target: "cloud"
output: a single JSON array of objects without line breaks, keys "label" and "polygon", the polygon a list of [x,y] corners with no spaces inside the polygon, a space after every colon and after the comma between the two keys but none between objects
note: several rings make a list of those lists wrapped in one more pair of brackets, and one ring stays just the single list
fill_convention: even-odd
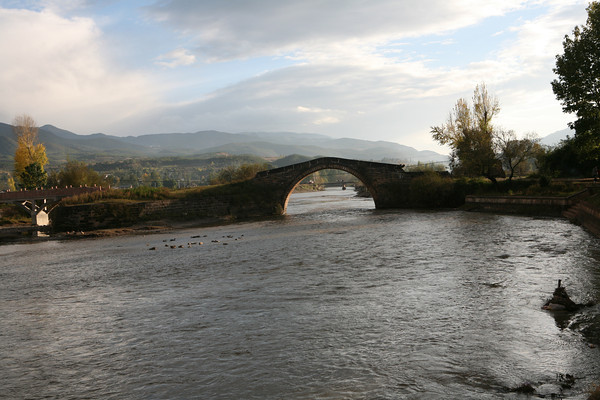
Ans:
[{"label": "cloud", "polygon": [[490,0],[483,3],[478,0],[429,0],[413,1],[381,0],[374,2],[365,2],[361,0],[341,0],[324,2],[259,0],[252,1],[240,0],[221,2],[206,0],[199,1],[169,0],[146,8],[148,15],[178,31],[195,42],[197,54],[207,60],[217,61],[283,54],[300,54],[304,57],[319,56],[330,53],[337,54],[350,46],[354,47],[411,37],[436,34],[453,30],[480,22],[484,18],[505,13],[522,7],[528,1],[520,0]]},{"label": "cloud", "polygon": [[[0,51],[8,62],[0,72],[0,84],[5,95],[0,100],[0,120],[10,121],[14,115],[27,111],[39,121],[46,121],[84,134],[99,131],[115,134],[133,134],[214,129],[233,132],[250,131],[292,131],[321,133],[333,136],[391,140],[424,148],[433,147],[429,127],[443,122],[459,97],[470,97],[475,85],[484,81],[502,102],[501,123],[509,129],[547,133],[563,128],[565,118],[550,89],[555,54],[561,51],[562,37],[577,24],[585,23],[585,0],[490,0],[420,1],[380,0],[373,2],[354,0],[319,2],[260,0],[248,1],[162,1],[144,8],[146,20],[135,20],[146,29],[130,35],[131,8],[121,12],[129,17],[111,16],[111,23],[97,24],[107,16],[87,11],[88,18],[67,18],[58,14],[67,0],[51,0],[52,8],[37,7],[33,11],[0,9]],[[469,60],[446,64],[443,55],[433,63],[433,51],[463,50],[473,44],[457,33],[474,32],[489,20],[523,9],[527,18],[509,18],[511,26],[494,27],[488,34],[495,47],[471,49]],[[117,57],[127,52],[139,70],[117,68]],[[84,8],[95,1],[79,0],[77,7]],[[109,47],[107,37],[119,46]]]},{"label": "cloud", "polygon": [[301,106],[297,106],[297,111],[300,113],[309,113],[316,114],[317,118],[313,120],[313,124],[317,126],[319,125],[323,125],[339,123],[341,119],[337,117],[329,114],[335,113],[339,113],[339,111],[334,111],[329,109],[313,108]]},{"label": "cloud", "polygon": [[512,31],[517,33],[517,40],[504,48],[498,54],[499,61],[511,67],[517,63],[526,70],[520,73],[536,73],[550,62],[553,64],[555,55],[562,52],[562,41],[565,34],[570,34],[575,25],[582,23],[585,19],[585,12],[583,8],[567,7],[562,3],[557,6],[550,8],[548,12],[534,19],[522,21],[521,25],[512,27]]},{"label": "cloud", "polygon": [[0,120],[11,121],[16,114],[29,113],[40,123],[49,122],[85,132],[104,125],[105,121],[127,117],[140,109],[150,107],[154,97],[151,83],[139,73],[118,69],[112,64],[102,41],[102,34],[92,19],[86,18],[64,18],[49,10],[38,11],[0,8],[0,52],[4,60],[0,74],[0,85],[3,94],[0,98]]},{"label": "cloud", "polygon": [[[235,132],[254,130],[293,130],[363,138],[385,138],[405,143],[408,136],[413,144],[431,148],[430,126],[443,123],[459,96],[470,98],[476,85],[484,81],[499,98],[502,106],[500,123],[519,132],[534,131],[544,134],[563,128],[567,119],[551,92],[552,69],[555,55],[561,50],[562,35],[571,31],[573,26],[585,20],[585,11],[572,12],[580,7],[566,7],[560,3],[549,3],[544,12],[528,20],[519,20],[512,28],[517,40],[505,42],[498,49],[475,62],[459,67],[433,66],[426,60],[389,58],[387,53],[356,37],[337,43],[313,39],[312,34],[301,38],[293,32],[287,35],[288,39],[278,38],[277,49],[304,41],[303,49],[295,54],[308,54],[300,64],[276,69],[245,79],[213,92],[201,99],[182,106],[153,111],[142,121],[130,120],[131,126],[141,126],[145,122],[157,132],[171,130],[175,120],[180,130],[216,129]],[[286,36],[283,28],[279,32],[269,16],[270,11],[260,8],[260,2],[256,14],[268,14],[262,19],[265,26],[265,40],[255,45],[262,52],[272,51],[274,37]],[[446,21],[444,27],[457,26],[474,21],[482,16],[520,7],[524,2],[503,2],[505,8],[490,3],[492,8],[480,11],[458,22]],[[167,19],[191,14],[190,3],[168,2],[163,10]],[[218,22],[232,29],[224,34],[236,38],[241,32],[234,29],[235,14],[231,20]],[[317,23],[314,29],[331,38],[337,35],[332,27],[323,27]],[[384,32],[378,26],[368,29],[364,26],[359,29],[374,37]],[[377,1],[374,7],[379,14],[386,15],[381,4],[391,7],[391,3]],[[213,49],[213,55],[234,54],[225,49]],[[199,22],[195,16],[185,22],[194,26]],[[399,34],[416,34],[404,26]],[[422,32],[433,31],[434,27],[420,27]],[[458,10],[471,3],[457,2]],[[451,43],[448,38],[441,36],[439,42]],[[355,14],[361,14],[363,10],[358,5]],[[200,2],[206,12],[210,7]],[[289,27],[290,21],[279,22]],[[282,10],[275,10],[273,15],[278,15]],[[426,6],[433,7],[431,0]],[[236,9],[233,14],[243,13]],[[403,18],[397,24],[402,26]]]},{"label": "cloud", "polygon": [[180,48],[169,53],[159,56],[156,60],[156,64],[165,67],[169,68],[173,68],[181,66],[186,66],[194,64],[196,61],[196,57],[187,50]]},{"label": "cloud", "polygon": [[216,91],[202,99],[182,106],[172,107],[152,111],[137,121],[131,121],[131,128],[145,124],[157,132],[173,129],[169,125],[176,121],[180,130],[216,129],[237,132],[251,130],[292,130],[358,137],[372,136],[375,131],[400,129],[414,123],[420,113],[425,121],[432,112],[425,104],[419,111],[419,104],[424,104],[429,96],[441,96],[454,90],[442,87],[444,72],[425,71],[421,64],[399,65],[386,65],[379,68],[366,67],[361,65],[314,65],[304,64],[268,72]]}]

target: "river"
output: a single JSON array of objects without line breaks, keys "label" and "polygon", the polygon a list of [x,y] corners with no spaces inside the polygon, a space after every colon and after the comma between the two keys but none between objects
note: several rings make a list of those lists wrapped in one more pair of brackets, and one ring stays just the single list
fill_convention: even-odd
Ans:
[{"label": "river", "polygon": [[[556,393],[568,399],[585,399],[589,388],[600,381],[600,350],[593,345],[600,309],[597,305],[571,316],[557,315],[540,309],[561,278],[573,300],[584,302],[600,298],[600,241],[566,220],[447,211],[375,210],[372,200],[353,197],[353,190],[330,189],[326,192],[293,194],[286,217],[263,221],[184,229],[169,233],[80,240],[51,240],[0,246],[0,399],[518,399],[527,397],[510,390],[528,384],[540,394]],[[567,373],[576,379],[565,384]]]}]

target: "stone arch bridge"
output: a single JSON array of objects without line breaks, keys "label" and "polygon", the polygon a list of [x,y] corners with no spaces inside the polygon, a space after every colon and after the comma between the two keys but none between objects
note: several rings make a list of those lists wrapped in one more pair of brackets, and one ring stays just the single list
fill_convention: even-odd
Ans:
[{"label": "stone arch bridge", "polygon": [[329,157],[324,157],[275,169],[259,172],[253,180],[256,183],[265,186],[265,190],[273,191],[284,214],[291,194],[296,186],[307,176],[320,170],[329,169],[335,169],[348,172],[360,180],[371,194],[377,209],[391,208],[401,208],[407,204],[408,185],[413,177],[421,174],[407,172],[403,170],[404,165],[375,162]]}]

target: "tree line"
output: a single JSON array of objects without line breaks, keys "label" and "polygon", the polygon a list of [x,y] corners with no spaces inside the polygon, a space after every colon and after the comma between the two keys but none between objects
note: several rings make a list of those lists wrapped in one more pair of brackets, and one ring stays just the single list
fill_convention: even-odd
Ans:
[{"label": "tree line", "polygon": [[34,119],[27,114],[15,117],[13,123],[14,131],[17,138],[17,145],[14,158],[14,177],[8,177],[8,186],[9,190],[24,189],[32,189],[50,186],[77,186],[81,185],[94,186],[108,186],[110,182],[83,162],[73,160],[68,162],[61,170],[49,173],[44,169],[48,163],[45,146],[38,142],[38,128]]},{"label": "tree line", "polygon": [[543,153],[543,147],[539,144],[539,140],[532,132],[520,140],[514,131],[500,128],[493,125],[493,120],[500,111],[499,101],[496,97],[488,93],[486,86],[483,82],[475,87],[471,104],[464,98],[459,99],[450,114],[446,123],[431,128],[432,138],[443,145],[449,145],[451,149],[450,160],[450,168],[455,176],[470,176],[474,177],[483,176],[494,182],[500,177],[505,177],[508,173],[508,181],[512,180],[519,166],[538,161]]},{"label": "tree line", "polygon": [[519,140],[514,132],[494,126],[492,122],[500,111],[498,99],[489,93],[484,83],[476,86],[471,103],[464,99],[458,100],[446,123],[431,128],[432,138],[443,145],[449,145],[451,149],[450,164],[453,174],[460,176],[483,176],[495,183],[497,178],[508,174],[509,181],[514,177],[516,169],[526,163],[534,164],[536,169],[546,176],[597,176],[600,163],[600,70],[598,62],[600,58],[600,2],[592,1],[587,8],[588,17],[585,25],[575,27],[571,36],[566,35],[563,42],[564,53],[556,56],[556,66],[553,70],[558,77],[551,83],[554,94],[561,103],[564,113],[576,114],[576,120],[568,125],[575,133],[554,148],[543,148],[535,134],[528,134]]}]

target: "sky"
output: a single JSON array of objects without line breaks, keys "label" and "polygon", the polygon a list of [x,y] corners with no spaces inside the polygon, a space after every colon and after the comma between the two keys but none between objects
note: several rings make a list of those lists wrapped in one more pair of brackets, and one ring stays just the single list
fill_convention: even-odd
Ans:
[{"label": "sky", "polygon": [[395,142],[422,150],[449,151],[432,140],[430,128],[445,123],[458,98],[471,99],[476,85],[484,83],[490,93],[498,98],[501,109],[495,125],[515,131],[519,136],[535,132],[541,137],[565,128],[574,117],[563,112],[551,89],[556,55],[562,53],[562,39],[577,25],[585,25],[587,0],[133,0],[126,1],[96,0],[0,0],[0,122],[11,123],[16,116],[28,113],[40,125],[49,124],[80,134],[102,133],[119,136],[209,130],[231,132],[284,132],[317,133],[329,136]]}]

